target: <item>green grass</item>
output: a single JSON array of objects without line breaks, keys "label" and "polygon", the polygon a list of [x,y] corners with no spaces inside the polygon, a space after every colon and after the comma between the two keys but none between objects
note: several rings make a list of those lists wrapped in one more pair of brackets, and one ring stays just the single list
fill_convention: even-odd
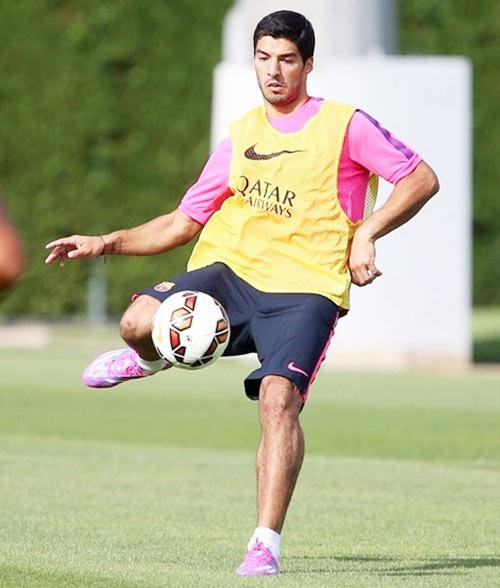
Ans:
[{"label": "green grass", "polygon": [[500,308],[496,307],[483,307],[474,309],[473,317],[474,361],[481,363],[500,363]]},{"label": "green grass", "polygon": [[302,417],[307,447],[306,459],[284,532],[282,577],[270,579],[242,580],[233,575],[255,521],[254,456],[258,431],[255,407],[241,393],[241,380],[250,366],[235,362],[222,363],[203,371],[188,373],[177,370],[105,391],[90,391],[80,385],[80,370],[97,349],[92,341],[72,345],[62,340],[56,347],[35,351],[0,351],[3,378],[0,393],[1,482],[0,487],[0,586],[11,587],[178,587],[259,585],[270,582],[279,586],[400,587],[500,586],[500,373],[475,373],[464,376],[350,374],[322,372]]}]

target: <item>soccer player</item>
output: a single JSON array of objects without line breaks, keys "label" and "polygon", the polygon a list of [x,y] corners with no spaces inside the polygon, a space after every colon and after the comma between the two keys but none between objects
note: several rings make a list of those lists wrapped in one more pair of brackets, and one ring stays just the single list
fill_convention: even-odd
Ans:
[{"label": "soccer player", "polygon": [[21,241],[16,230],[11,222],[8,218],[0,200],[0,291],[5,290],[19,279],[24,269],[24,256]]},{"label": "soccer player", "polygon": [[[215,148],[198,180],[185,194],[177,210],[133,228],[96,236],[75,235],[50,242],[47,263],[106,255],[151,255],[165,252],[199,237],[188,264],[188,272],[138,293],[121,320],[121,335],[129,347],[101,355],[87,367],[82,378],[89,387],[110,387],[131,379],[146,377],[169,367],[157,354],[151,340],[152,319],[161,302],[178,290],[201,290],[218,299],[228,311],[232,335],[226,356],[256,352],[262,366],[244,380],[247,397],[258,401],[261,433],[257,456],[258,525],[250,539],[244,560],[235,573],[246,577],[279,573],[280,535],[304,455],[304,436],[298,418],[330,341],[338,317],[348,310],[350,283],[365,287],[382,274],[375,264],[375,241],[409,220],[439,188],[436,175],[420,156],[379,125],[371,116],[351,106],[308,96],[306,79],[313,68],[314,31],[305,17],[295,12],[279,11],[262,18],[254,32],[254,65],[264,105],[245,114],[231,126],[229,137]],[[386,204],[370,214],[375,175],[395,184]]]}]

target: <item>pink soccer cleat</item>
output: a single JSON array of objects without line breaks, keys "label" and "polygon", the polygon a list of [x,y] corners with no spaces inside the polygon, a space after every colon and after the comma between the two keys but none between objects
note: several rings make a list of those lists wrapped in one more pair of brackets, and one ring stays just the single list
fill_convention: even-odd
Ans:
[{"label": "pink soccer cleat", "polygon": [[137,353],[133,350],[129,348],[121,349],[107,352],[99,356],[85,368],[82,377],[84,384],[93,388],[109,388],[128,380],[140,378],[148,376],[152,374],[146,372],[137,365]]},{"label": "pink soccer cleat", "polygon": [[278,563],[272,554],[270,550],[261,543],[257,541],[247,552],[244,561],[235,571],[238,576],[258,576],[275,575],[279,573],[279,568]]}]

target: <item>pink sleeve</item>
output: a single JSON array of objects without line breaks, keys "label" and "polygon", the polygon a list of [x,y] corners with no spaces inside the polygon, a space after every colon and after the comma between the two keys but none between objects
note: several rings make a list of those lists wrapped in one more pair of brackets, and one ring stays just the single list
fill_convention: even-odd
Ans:
[{"label": "pink sleeve", "polygon": [[419,155],[384,128],[368,114],[360,110],[355,112],[348,127],[349,153],[351,160],[360,165],[391,183],[395,184],[411,173],[422,159]]},{"label": "pink sleeve", "polygon": [[233,194],[228,185],[232,151],[231,139],[228,137],[218,145],[210,156],[201,173],[196,183],[187,190],[180,203],[178,208],[191,218],[203,225],[207,222],[214,212],[220,208],[225,199]]}]

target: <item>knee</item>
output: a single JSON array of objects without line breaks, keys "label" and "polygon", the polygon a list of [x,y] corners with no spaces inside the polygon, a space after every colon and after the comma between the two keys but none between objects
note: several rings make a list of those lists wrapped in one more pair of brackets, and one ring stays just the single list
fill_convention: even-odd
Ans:
[{"label": "knee", "polygon": [[302,407],[302,400],[299,389],[288,379],[280,376],[266,376],[262,381],[259,394],[259,405],[261,420],[262,424],[288,419],[296,420]]},{"label": "knee", "polygon": [[131,304],[124,314],[120,322],[120,333],[123,339],[129,344],[138,343],[145,340],[150,339],[152,330],[154,315],[160,303],[154,299],[141,296]]}]

